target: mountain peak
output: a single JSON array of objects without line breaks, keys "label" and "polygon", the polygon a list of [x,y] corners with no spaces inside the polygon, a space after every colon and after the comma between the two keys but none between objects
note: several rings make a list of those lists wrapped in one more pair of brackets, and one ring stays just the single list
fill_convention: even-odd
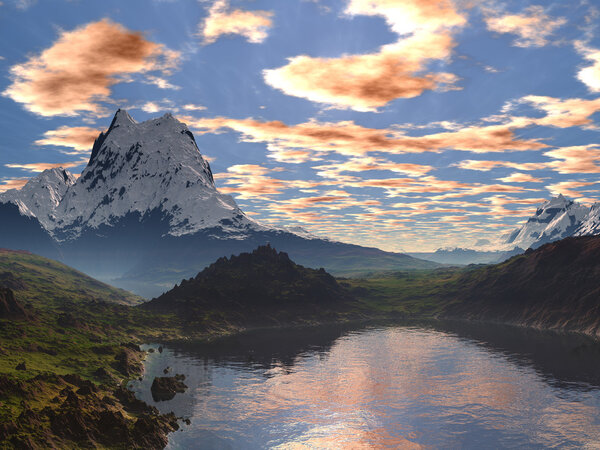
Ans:
[{"label": "mountain peak", "polygon": [[34,215],[46,229],[51,228],[55,220],[54,211],[66,193],[76,182],[76,178],[68,171],[61,167],[45,170],[29,180],[20,190],[15,189],[7,191],[0,195],[0,203],[14,203],[24,215]]},{"label": "mountain peak", "polygon": [[133,125],[138,124],[125,109],[121,109],[119,108],[116,112],[110,125],[109,130],[116,127],[121,126]]},{"label": "mountain peak", "polygon": [[570,206],[570,205],[576,203],[568,199],[561,194],[559,194],[559,195],[550,199],[543,204],[540,209],[559,208],[564,208]]},{"label": "mountain peak", "polygon": [[526,224],[511,233],[505,243],[510,244],[522,248],[537,247],[545,243],[571,236],[579,226],[584,218],[590,212],[588,208],[559,194],[539,206],[535,214],[527,220]]},{"label": "mountain peak", "polygon": [[61,203],[59,214],[62,220],[57,226],[66,238],[76,237],[86,229],[94,230],[103,225],[113,226],[118,221],[131,214],[142,217],[156,213],[169,223],[169,234],[177,236],[215,227],[226,228],[232,233],[240,233],[248,226],[258,226],[241,212],[232,197],[217,192],[209,162],[202,156],[193,135],[185,125],[169,113],[160,117],[137,123],[125,110],[118,110],[109,128],[96,139],[90,160],[76,184]]}]

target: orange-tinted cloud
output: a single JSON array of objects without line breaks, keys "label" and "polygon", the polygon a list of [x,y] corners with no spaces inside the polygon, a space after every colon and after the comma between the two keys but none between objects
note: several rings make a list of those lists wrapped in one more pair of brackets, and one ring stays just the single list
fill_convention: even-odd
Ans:
[{"label": "orange-tinted cloud", "polygon": [[472,160],[464,160],[453,165],[465,170],[489,171],[498,167],[513,168],[522,171],[530,171],[543,169],[548,167],[547,163],[520,163],[505,161]]},{"label": "orange-tinted cloud", "polygon": [[72,148],[76,152],[86,152],[90,151],[95,140],[99,135],[102,130],[86,127],[72,127],[64,126],[54,130],[49,130],[44,133],[44,138],[34,141],[35,145],[48,145]]},{"label": "orange-tinted cloud", "polygon": [[600,98],[591,100],[576,98],[562,99],[545,96],[539,96],[529,95],[520,99],[519,102],[530,104],[539,110],[544,111],[546,115],[540,118],[526,118],[520,117],[511,119],[517,124],[520,120],[522,126],[534,125],[555,127],[560,128],[565,128],[577,126],[590,129],[596,129],[591,116],[600,110]]},{"label": "orange-tinted cloud", "polygon": [[182,106],[182,110],[183,109],[187,111],[202,111],[208,109],[204,106],[196,104],[192,104],[190,103],[191,104],[186,104]]},{"label": "orange-tinted cloud", "polygon": [[550,191],[552,195],[556,195],[560,194],[571,197],[577,197],[581,196],[581,191],[576,191],[573,189],[578,189],[584,187],[586,187],[598,184],[598,182],[576,181],[564,181],[545,186]]},{"label": "orange-tinted cloud", "polygon": [[427,194],[441,194],[431,198],[440,200],[448,198],[457,198],[482,194],[487,193],[517,193],[532,190],[517,186],[494,184],[490,185],[475,183],[475,184],[451,180],[441,180],[433,176],[426,176],[418,178],[394,178],[370,179],[348,183],[349,186],[356,187],[373,187],[385,189],[388,196],[394,197],[412,193]]},{"label": "orange-tinted cloud", "polygon": [[590,144],[592,145],[574,146],[558,148],[544,153],[543,154],[556,160],[547,164],[559,173],[565,174],[586,173],[600,173],[600,145],[596,144]]},{"label": "orange-tinted cloud", "polygon": [[341,181],[346,177],[341,173],[348,172],[358,173],[366,171],[388,171],[405,174],[411,176],[422,176],[433,170],[433,166],[404,163],[396,163],[387,161],[380,158],[370,157],[355,157],[343,162],[336,162],[318,166],[314,166],[313,169],[317,170],[317,175],[326,178],[331,178]]},{"label": "orange-tinted cloud", "polygon": [[221,35],[236,34],[245,37],[248,42],[253,43],[261,43],[268,37],[268,29],[272,27],[272,12],[259,10],[249,11],[239,9],[229,10],[229,5],[227,0],[216,0],[209,10],[209,14],[200,25],[200,36],[202,36],[204,44],[209,44],[214,43]]},{"label": "orange-tinted cloud", "polygon": [[100,21],[90,23],[69,32],[65,31],[61,32],[58,39],[52,46],[36,56],[32,56],[24,63],[13,66],[10,70],[12,82],[3,94],[17,102],[21,103],[30,111],[43,116],[72,116],[82,112],[91,113],[95,115],[103,114],[103,109],[99,102],[107,100],[111,91],[111,86],[134,74],[156,71],[167,74],[178,65],[179,54],[146,39],[141,33],[130,31],[115,22],[105,19]]},{"label": "orange-tinted cloud", "polygon": [[26,170],[32,172],[43,172],[44,170],[56,168],[64,168],[66,169],[79,166],[87,163],[87,159],[73,162],[53,163],[41,163],[19,164],[5,164],[5,167]]},{"label": "orange-tinted cloud", "polygon": [[266,83],[288,95],[299,97],[341,109],[353,109],[359,111],[374,111],[395,99],[416,97],[427,90],[442,89],[456,89],[457,75],[445,72],[426,72],[428,62],[446,59],[450,56],[455,43],[451,33],[453,28],[463,26],[466,22],[465,17],[457,12],[451,0],[350,0],[345,13],[352,15],[382,16],[392,30],[401,36],[397,42],[383,46],[376,52],[357,55],[346,55],[335,58],[322,58],[302,55],[291,58],[285,66],[263,71]]},{"label": "orange-tinted cloud", "polygon": [[408,136],[399,130],[366,128],[349,121],[332,123],[311,121],[295,125],[288,125],[279,121],[266,122],[253,119],[230,119],[223,117],[194,119],[190,117],[180,118],[200,133],[218,133],[229,129],[240,133],[244,142],[265,142],[269,150],[276,149],[278,161],[286,161],[286,151],[293,152],[292,159],[297,156],[296,152],[303,152],[301,156],[304,161],[312,159],[306,152],[318,155],[324,153],[333,152],[347,156],[364,156],[371,152],[382,152],[394,154],[432,152],[439,152],[445,149],[463,150],[478,153],[544,149],[549,146],[534,139],[519,139],[509,125],[468,126],[454,131],[437,133],[420,136]]},{"label": "orange-tinted cloud", "polygon": [[560,27],[566,23],[566,19],[562,18],[553,19],[545,13],[544,8],[540,6],[530,6],[521,14],[509,14],[488,16],[485,20],[488,29],[498,33],[508,33],[517,35],[518,37],[512,44],[519,47],[540,47],[546,45],[549,39],[556,29]]},{"label": "orange-tinted cloud", "polygon": [[534,183],[542,183],[544,179],[536,178],[529,174],[519,173],[512,173],[511,175],[501,178],[497,178],[497,180],[507,183],[515,182],[518,183],[523,183],[527,182]]},{"label": "orange-tinted cloud", "polygon": [[581,41],[575,41],[575,49],[588,60],[592,62],[592,65],[580,69],[577,75],[577,78],[588,87],[591,92],[600,92],[600,49],[590,47]]},{"label": "orange-tinted cloud", "polygon": [[0,192],[4,192],[11,189],[19,189],[23,187],[30,179],[31,178],[9,178],[11,179],[6,179],[0,182]]},{"label": "orange-tinted cloud", "polygon": [[215,179],[223,183],[218,189],[224,193],[235,194],[240,199],[252,199],[272,200],[271,196],[281,194],[285,189],[297,188],[308,189],[323,185],[330,185],[333,183],[319,182],[315,182],[303,180],[285,180],[273,178],[269,175],[273,170],[259,165],[246,164],[248,165],[235,165],[228,168],[226,172],[215,174]]},{"label": "orange-tinted cloud", "polygon": [[342,109],[353,109],[357,111],[373,111],[398,98],[411,98],[421,95],[425,90],[444,89],[452,89],[459,77],[447,72],[431,73],[422,73],[427,62],[434,59],[442,59],[449,56],[454,44],[450,34],[426,34],[407,38],[398,43],[385,46],[377,53],[345,56],[337,58],[317,58],[303,55],[290,58],[288,64],[279,68],[264,71],[265,82],[288,95],[304,98],[314,102],[326,104]]}]

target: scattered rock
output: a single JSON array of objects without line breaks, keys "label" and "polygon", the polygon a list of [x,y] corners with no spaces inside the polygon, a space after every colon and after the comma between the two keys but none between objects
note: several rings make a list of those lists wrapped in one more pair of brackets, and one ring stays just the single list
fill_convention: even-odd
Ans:
[{"label": "scattered rock", "polygon": [[14,368],[17,370],[23,371],[27,370],[25,362],[21,362]]},{"label": "scattered rock", "polygon": [[167,366],[169,367],[166,367],[163,371],[164,374],[167,374],[172,371],[171,367]]},{"label": "scattered rock", "polygon": [[158,347],[158,352],[161,353],[163,352],[163,347],[161,346]]},{"label": "scattered rock", "polygon": [[20,277],[16,276],[14,273],[7,271],[0,273],[0,284],[10,289],[15,290],[22,290],[27,288],[27,286]]},{"label": "scattered rock", "polygon": [[183,382],[185,375],[177,375],[174,377],[155,377],[152,384],[151,389],[153,400],[157,402],[171,400],[178,393],[183,393],[188,388]]},{"label": "scattered rock", "polygon": [[81,322],[70,313],[61,313],[57,319],[57,323],[60,327],[67,328],[73,328],[82,329],[87,328]]},{"label": "scattered rock", "polygon": [[150,353],[154,353],[155,351],[155,349],[153,348],[149,348],[148,351]]},{"label": "scattered rock", "polygon": [[141,362],[142,356],[138,346],[136,351],[129,346],[123,346],[115,356],[116,361],[113,365],[114,368],[124,375],[130,377],[140,375],[143,371],[143,366]]}]

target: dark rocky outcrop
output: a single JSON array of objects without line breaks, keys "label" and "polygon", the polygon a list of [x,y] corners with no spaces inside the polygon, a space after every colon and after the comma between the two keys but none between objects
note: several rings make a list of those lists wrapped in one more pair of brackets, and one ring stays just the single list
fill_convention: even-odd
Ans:
[{"label": "dark rocky outcrop", "polygon": [[[315,317],[326,309],[344,310],[344,302],[353,298],[349,291],[338,283],[335,279],[323,269],[315,270],[294,263],[286,254],[267,245],[259,247],[252,252],[226,258],[220,258],[193,278],[184,280],[170,291],[140,307],[154,311],[176,313],[187,323],[202,321],[216,323],[220,317],[230,322],[243,325],[268,323],[274,321],[305,317]],[[207,319],[212,313],[212,319]]]},{"label": "dark rocky outcrop", "polygon": [[15,319],[28,319],[29,317],[23,306],[16,300],[13,292],[10,288],[0,287],[0,318]]},{"label": "dark rocky outcrop", "polygon": [[120,348],[115,356],[115,362],[113,365],[114,368],[127,377],[138,376],[143,372],[143,366],[142,362],[143,354],[137,346],[131,346],[127,345]]},{"label": "dark rocky outcrop", "polygon": [[183,393],[188,388],[183,382],[186,376],[178,374],[173,377],[158,377],[154,378],[151,389],[153,400],[157,402],[171,400],[178,393]]}]

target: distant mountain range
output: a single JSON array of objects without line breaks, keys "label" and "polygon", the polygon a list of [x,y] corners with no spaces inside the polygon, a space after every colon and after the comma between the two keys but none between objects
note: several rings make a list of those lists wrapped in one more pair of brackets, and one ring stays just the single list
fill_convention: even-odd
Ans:
[{"label": "distant mountain range", "polygon": [[447,265],[491,264],[499,263],[515,255],[522,253],[524,250],[518,247],[511,250],[492,250],[486,251],[464,248],[449,248],[439,249],[434,252],[416,252],[407,253],[411,256]]},{"label": "distant mountain range", "polygon": [[388,252],[319,238],[301,229],[282,229],[263,225],[247,217],[231,196],[222,194],[217,190],[208,161],[201,155],[193,135],[186,126],[169,114],[137,124],[125,110],[118,110],[106,132],[101,133],[94,143],[89,163],[78,178],[63,169],[48,170],[31,179],[22,189],[8,191],[0,195],[0,247],[23,249],[60,260],[91,275],[146,296],[155,296],[169,289],[180,279],[194,275],[217,258],[247,251],[269,242],[307,267],[323,267],[336,275],[351,275],[359,272],[435,268],[437,263],[420,260],[404,254]]},{"label": "distant mountain range", "polygon": [[439,249],[434,252],[409,253],[411,256],[444,264],[456,264],[460,265],[475,264],[493,264],[502,262],[515,255],[522,253],[529,248],[535,249],[547,243],[573,236],[587,236],[600,234],[600,202],[588,207],[566,198],[562,195],[557,195],[539,206],[534,214],[528,219],[526,223],[501,238],[496,250],[482,250],[463,248],[457,248]]}]

